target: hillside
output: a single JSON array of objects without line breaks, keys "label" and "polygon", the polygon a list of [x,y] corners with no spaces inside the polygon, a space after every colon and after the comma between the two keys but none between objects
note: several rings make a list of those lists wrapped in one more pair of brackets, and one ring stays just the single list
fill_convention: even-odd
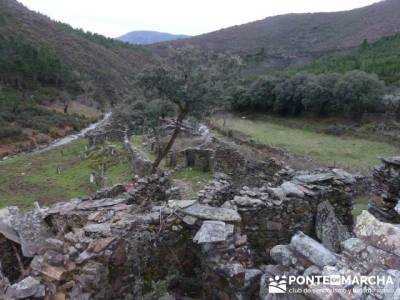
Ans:
[{"label": "hillside", "polygon": [[132,45],[80,30],[76,30],[68,25],[53,21],[47,17],[31,11],[15,0],[0,0],[0,157],[31,149],[40,144],[46,144],[52,139],[61,137],[73,131],[80,130],[100,114],[100,110],[119,102],[126,97],[132,97],[133,77],[146,65],[155,61],[150,52],[142,47]]},{"label": "hillside", "polygon": [[322,58],[309,65],[291,70],[290,72],[306,71],[318,74],[325,73],[338,72],[343,73],[352,70],[361,70],[370,73],[375,73],[382,79],[389,83],[395,83],[400,82],[400,34],[396,34],[396,35],[385,37],[376,42],[371,44],[365,43],[357,49],[346,55],[330,55]]},{"label": "hillside", "polygon": [[169,46],[180,47],[187,45],[192,45],[204,49],[218,51],[230,51],[246,55],[254,64],[254,69],[279,68],[307,63],[324,54],[351,49],[360,45],[365,39],[372,43],[384,36],[391,35],[400,31],[400,0],[386,0],[369,6],[349,11],[326,13],[314,13],[281,15],[250,23],[225,29],[183,40],[175,41],[152,46],[152,48],[163,54]]},{"label": "hillside", "polygon": [[152,44],[162,42],[170,41],[187,38],[190,36],[186,35],[178,35],[167,33],[152,31],[132,31],[122,36],[117,38],[117,39],[121,41],[126,42],[133,44],[141,44],[143,45],[148,44]]},{"label": "hillside", "polygon": [[[0,0],[0,34],[3,39],[11,39],[17,37],[16,40],[35,50],[46,50],[52,54],[60,65],[69,70],[74,77],[74,81],[78,83],[81,93],[90,88],[90,92],[97,100],[110,101],[116,101],[127,93],[134,73],[146,64],[152,61],[151,54],[145,49],[138,46],[134,46],[95,34],[86,33],[81,30],[76,30],[68,25],[53,21],[47,17],[29,10],[21,4],[14,0]],[[26,62],[31,60],[22,59]]]}]

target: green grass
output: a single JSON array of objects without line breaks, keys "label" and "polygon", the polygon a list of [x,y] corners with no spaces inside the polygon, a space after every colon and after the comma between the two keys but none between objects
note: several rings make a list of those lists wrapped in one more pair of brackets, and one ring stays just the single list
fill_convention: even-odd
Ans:
[{"label": "green grass", "polygon": [[22,207],[30,207],[35,200],[42,204],[49,204],[70,199],[76,197],[88,195],[100,187],[89,182],[89,177],[92,172],[97,172],[101,163],[105,162],[107,167],[106,176],[106,185],[108,186],[116,183],[129,181],[130,177],[129,167],[126,155],[122,145],[116,144],[116,150],[117,154],[113,156],[106,153],[101,149],[97,149],[91,153],[85,158],[85,148],[87,144],[86,140],[80,139],[67,145],[44,153],[29,155],[24,155],[11,160],[0,162],[0,207],[15,205]]},{"label": "green grass", "polygon": [[156,156],[155,154],[144,147],[143,146],[143,141],[144,143],[143,136],[141,135],[133,135],[131,139],[132,144],[144,154],[149,160],[154,161],[156,160]]},{"label": "green grass", "polygon": [[194,185],[201,184],[203,185],[213,178],[210,172],[206,172],[193,168],[186,168],[178,171],[174,173],[174,178],[180,180],[191,183]]},{"label": "green grass", "polygon": [[364,210],[368,210],[368,200],[369,200],[368,196],[359,196],[354,200],[353,211],[353,216],[355,217],[359,216],[362,212]]},{"label": "green grass", "polygon": [[186,168],[177,171],[173,173],[173,179],[179,180],[184,182],[190,186],[190,193],[185,195],[188,199],[193,198],[196,196],[197,192],[201,190],[212,178],[212,174],[209,172],[205,172],[195,168]]},{"label": "green grass", "polygon": [[[397,147],[384,143],[346,136],[342,137],[328,135],[314,131],[314,125],[309,125],[310,127],[293,124],[294,121],[288,121],[289,127],[281,124],[286,121],[282,118],[279,122],[268,120],[256,120],[242,119],[238,117],[235,117],[226,119],[226,129],[236,130],[246,135],[258,143],[280,147],[284,148],[292,154],[308,157],[325,164],[334,165],[354,170],[363,171],[368,171],[373,167],[379,163],[379,157],[399,155],[400,151]],[[222,120],[213,121],[219,126],[222,126]]]}]

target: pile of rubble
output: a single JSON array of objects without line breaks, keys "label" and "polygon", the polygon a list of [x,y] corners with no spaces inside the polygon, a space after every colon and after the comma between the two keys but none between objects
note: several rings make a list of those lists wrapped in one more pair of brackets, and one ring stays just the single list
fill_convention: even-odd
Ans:
[{"label": "pile of rubble", "polygon": [[[365,210],[358,218],[357,223],[354,230],[356,237],[348,239],[342,242],[343,252],[339,255],[332,252],[321,244],[301,232],[292,237],[290,244],[275,246],[271,251],[271,256],[277,265],[268,265],[262,268],[264,273],[261,280],[260,299],[275,299],[273,294],[270,294],[269,283],[275,280],[276,276],[287,279],[291,276],[306,276],[312,279],[312,283],[299,285],[299,281],[285,287],[293,292],[288,299],[314,299],[318,300],[333,299],[380,299],[393,300],[400,299],[400,226],[379,221]],[[339,279],[334,281],[330,278]],[[347,279],[343,282],[341,278]]]},{"label": "pile of rubble", "polygon": [[126,131],[121,128],[116,128],[115,125],[109,122],[106,122],[106,123],[93,130],[91,130],[85,134],[85,138],[87,139],[89,143],[89,147],[94,147],[105,144],[108,141],[122,141],[124,140],[125,132]]},{"label": "pile of rubble", "polygon": [[213,180],[202,189],[198,193],[198,198],[199,202],[213,206],[220,206],[224,204],[228,200],[233,199],[236,190],[233,186],[231,178],[225,174],[221,173],[217,173],[213,175]]},{"label": "pile of rubble", "polygon": [[[353,234],[352,199],[361,178],[339,169],[326,169],[313,172],[300,172],[284,169],[274,175],[270,181],[260,185],[238,187],[230,176],[216,173],[213,180],[200,192],[196,200],[181,200],[179,192],[167,175],[161,174],[138,178],[131,184],[101,190],[89,197],[23,212],[15,208],[0,209],[0,299],[21,299],[30,298],[63,299],[275,299],[268,289],[270,279],[277,275],[382,274],[400,278],[399,226],[381,222],[365,211],[359,218]],[[306,285],[314,299],[396,299],[400,291],[393,286],[385,295],[375,287],[368,298],[364,292],[348,294],[321,294],[320,285]],[[302,293],[293,296],[302,299],[309,296]],[[354,286],[345,286],[344,290],[351,290]]]},{"label": "pile of rubble", "polygon": [[370,200],[369,207],[369,211],[378,218],[383,221],[395,223],[400,223],[400,215],[395,209],[400,199],[400,157],[393,157],[382,159],[382,164],[378,167],[374,169],[373,174],[374,181],[373,188],[373,194]]},{"label": "pile of rubble", "polygon": [[[241,234],[240,225],[241,217],[235,210],[204,205],[196,201],[170,200],[159,192],[154,191],[154,178],[142,178],[134,186],[116,186],[111,189],[101,191],[87,199],[76,199],[66,203],[59,203],[49,208],[32,210],[25,213],[15,208],[1,209],[2,220],[0,228],[1,232],[7,239],[1,240],[0,248],[14,248],[11,257],[2,256],[0,284],[3,288],[0,292],[0,298],[11,299],[38,298],[46,296],[50,299],[113,299],[120,297],[126,299],[157,299],[171,290],[188,296],[207,297],[215,297],[216,290],[221,297],[232,297],[236,293],[247,295],[255,291],[244,283],[253,279],[252,256],[245,236]],[[167,281],[168,289],[154,289],[158,281]],[[22,262],[22,257],[29,258]],[[19,271],[14,269],[19,265]],[[191,281],[197,283],[187,284]]]}]

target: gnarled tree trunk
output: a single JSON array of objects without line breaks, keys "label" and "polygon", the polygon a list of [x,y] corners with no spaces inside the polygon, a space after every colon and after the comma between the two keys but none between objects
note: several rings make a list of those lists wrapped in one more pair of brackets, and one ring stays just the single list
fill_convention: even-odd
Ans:
[{"label": "gnarled tree trunk", "polygon": [[176,139],[180,133],[182,124],[187,114],[187,112],[185,111],[181,111],[178,116],[173,133],[168,143],[165,148],[161,151],[159,153],[156,160],[154,162],[152,168],[152,174],[156,173],[159,166],[162,161],[167,155],[171,149],[174,144]]}]

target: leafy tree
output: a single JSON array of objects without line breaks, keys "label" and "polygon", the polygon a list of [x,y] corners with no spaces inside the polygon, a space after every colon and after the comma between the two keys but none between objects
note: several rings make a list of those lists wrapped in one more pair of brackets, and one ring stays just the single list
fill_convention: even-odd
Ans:
[{"label": "leafy tree", "polygon": [[306,83],[305,90],[305,94],[303,100],[303,104],[306,111],[314,113],[320,115],[325,115],[331,113],[337,112],[337,105],[335,96],[334,91],[335,86],[337,82],[341,75],[333,73],[334,74],[327,74],[316,76],[312,78]]},{"label": "leafy tree", "polygon": [[292,77],[287,79],[280,84],[278,84],[274,91],[276,96],[276,100],[274,106],[274,112],[284,115],[293,115],[293,116],[301,114],[304,110],[303,100],[306,94],[306,84],[315,76],[307,73],[299,73]]},{"label": "leafy tree", "polygon": [[[189,116],[200,118],[210,113],[213,108],[219,105],[218,101],[222,98],[225,82],[232,76],[239,73],[235,72],[240,64],[240,60],[238,57],[226,55],[216,55],[197,51],[195,48],[190,47],[174,50],[169,59],[170,63],[166,66],[153,68],[144,73],[139,79],[140,85],[145,90],[145,97],[150,100],[145,106],[145,109],[149,109],[153,111],[157,107],[149,108],[156,99],[160,102],[158,108],[163,102],[174,106],[174,130],[167,144],[158,154],[153,166],[153,172],[155,172],[162,161],[171,149],[180,132],[184,120]],[[160,117],[157,113],[148,117]]]},{"label": "leafy tree", "polygon": [[38,48],[34,46],[29,42],[20,37],[16,37],[2,36],[0,33],[0,82],[6,85],[10,85],[18,88],[34,86],[38,84],[47,85],[52,85],[58,87],[62,87],[73,81],[72,73],[68,68],[64,67],[61,61],[53,51],[44,47]]},{"label": "leafy tree", "polygon": [[345,74],[337,83],[335,90],[335,95],[340,102],[339,103],[345,113],[351,114],[354,119],[359,120],[365,112],[371,112],[376,111],[379,106],[382,102],[382,99],[385,88],[385,86],[383,82],[379,80],[377,76],[360,71],[352,71]]},{"label": "leafy tree", "polygon": [[238,111],[244,111],[249,110],[252,106],[252,101],[249,89],[241,85],[236,85],[231,88],[230,89],[230,97],[232,108]]},{"label": "leafy tree", "polygon": [[252,109],[258,111],[269,111],[273,109],[275,103],[276,97],[274,90],[280,82],[278,78],[271,76],[263,76],[258,79],[250,86],[249,97],[252,99],[250,104]]}]

